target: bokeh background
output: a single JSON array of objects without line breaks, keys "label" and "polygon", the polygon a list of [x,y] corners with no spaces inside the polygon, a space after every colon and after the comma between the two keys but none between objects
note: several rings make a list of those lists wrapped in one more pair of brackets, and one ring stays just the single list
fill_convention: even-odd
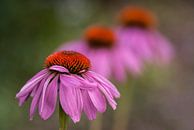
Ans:
[{"label": "bokeh background", "polygon": [[[29,121],[28,114],[30,101],[23,106],[19,108],[15,95],[26,81],[28,79],[41,69],[42,69],[44,58],[63,42],[81,37],[84,28],[91,24],[99,23],[111,26],[116,24],[115,16],[118,10],[124,6],[129,4],[142,6],[154,11],[158,17],[160,22],[159,30],[163,33],[171,40],[176,51],[176,57],[170,66],[165,68],[148,68],[143,76],[136,81],[133,93],[127,94],[133,97],[133,100],[128,118],[128,129],[133,130],[194,130],[194,58],[194,1],[192,0],[146,0],[67,0],[1,0],[0,3],[0,79],[0,130],[41,130],[45,129],[50,130],[58,129],[58,120],[57,109],[53,116],[47,121],[42,121],[39,116],[35,116],[34,121]],[[111,129],[113,124],[113,112],[110,110],[103,115],[103,129]],[[71,122],[69,126],[71,130],[84,130],[88,129],[90,122],[83,118],[80,123],[73,125]],[[124,85],[126,90],[126,86],[132,86],[130,82]],[[124,119],[120,118],[121,123]]]}]

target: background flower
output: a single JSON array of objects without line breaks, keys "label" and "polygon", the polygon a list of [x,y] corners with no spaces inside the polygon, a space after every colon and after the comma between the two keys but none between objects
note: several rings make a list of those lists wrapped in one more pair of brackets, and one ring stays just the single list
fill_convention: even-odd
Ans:
[{"label": "background flower", "polygon": [[116,29],[116,30],[119,43],[123,44],[123,46],[130,48],[138,57],[147,62],[152,63],[156,63],[160,65],[163,64],[169,64],[172,59],[174,56],[174,49],[169,41],[160,33],[158,31],[156,27],[157,24],[155,16],[152,12],[141,7],[135,6],[130,6],[122,9],[119,15],[120,28]]},{"label": "background flower", "polygon": [[110,28],[102,26],[97,25],[95,26],[91,26],[86,29],[85,34],[81,40],[76,41],[68,43],[64,43],[64,44],[60,46],[58,50],[63,50],[67,49],[74,50],[81,52],[90,58],[92,63],[92,70],[99,73],[108,78],[112,77],[119,81],[123,81],[126,80],[127,74],[127,70],[131,75],[136,76],[140,74],[141,74],[142,68],[143,67],[140,60],[138,58],[130,49],[127,49],[123,46],[119,44],[117,40],[118,38]]}]

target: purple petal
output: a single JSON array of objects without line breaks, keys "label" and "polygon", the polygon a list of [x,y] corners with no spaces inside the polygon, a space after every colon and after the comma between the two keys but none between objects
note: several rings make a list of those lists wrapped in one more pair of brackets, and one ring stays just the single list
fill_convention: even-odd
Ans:
[{"label": "purple petal", "polygon": [[85,76],[88,76],[83,74],[82,76],[84,77],[80,77],[79,75],[71,75],[77,79],[75,80],[81,81],[79,82],[83,85],[79,86],[80,89],[84,89],[91,90],[97,87],[97,83],[90,80],[89,79],[89,78]]},{"label": "purple petal", "polygon": [[116,109],[116,107],[117,103],[114,101],[114,97],[119,97],[120,95],[120,94],[114,86],[115,85],[113,85],[107,80],[98,74],[95,73],[91,71],[90,71],[87,73],[95,79],[93,80],[95,80],[99,83],[98,87],[106,97],[109,103],[114,110]]},{"label": "purple petal", "polygon": [[97,117],[96,116],[97,111],[90,98],[88,93],[86,93],[88,92],[84,90],[83,92],[82,90],[83,97],[84,105],[83,109],[89,120],[93,120]]},{"label": "purple petal", "polygon": [[23,86],[19,93],[17,93],[16,97],[18,98],[27,94],[31,91],[32,91],[33,88],[47,75],[48,75],[48,70],[47,73],[43,73],[39,74],[39,73],[36,75]]},{"label": "purple petal", "polygon": [[102,76],[92,71],[89,71],[85,74],[89,76],[87,77],[91,77],[99,83],[104,86],[108,89],[109,89],[109,90],[112,94],[114,97],[119,98],[120,96],[120,94],[117,89],[112,83]]},{"label": "purple petal", "polygon": [[132,53],[133,52],[127,51],[129,52],[125,51],[122,51],[123,65],[124,63],[125,67],[127,67],[131,73],[131,74],[135,75],[139,75],[141,73],[142,69],[142,64],[140,60],[141,59],[137,59],[139,58]]},{"label": "purple petal", "polygon": [[[111,66],[112,64],[112,73],[114,78],[119,81],[125,81],[126,77],[126,70],[123,62],[124,62],[125,59],[119,54],[118,56],[117,52],[118,54],[118,50],[115,50],[114,53],[114,60],[113,58],[111,62],[112,62]],[[122,52],[123,51],[119,52],[122,53]],[[118,62],[115,62],[116,61]]]},{"label": "purple petal", "polygon": [[88,91],[89,96],[92,102],[96,108],[99,112],[105,112],[106,108],[106,102],[105,98],[97,88],[96,89]]},{"label": "purple petal", "polygon": [[111,66],[109,51],[111,50],[99,50],[97,51],[92,51],[87,55],[91,61],[92,65],[92,70],[93,70],[98,73],[106,77],[109,77],[110,75],[111,69],[110,65]]},{"label": "purple petal", "polygon": [[19,97],[19,106],[22,106],[25,101],[29,98],[29,94],[26,95],[21,97]]},{"label": "purple petal", "polygon": [[42,117],[42,114],[45,102],[46,92],[46,91],[51,80],[54,76],[56,74],[50,74],[46,80],[44,84],[42,93],[41,104],[40,103],[41,107],[40,105],[40,111],[39,112],[40,116],[44,119],[44,117]]},{"label": "purple petal", "polygon": [[[156,57],[156,61],[158,61],[160,63],[166,64],[170,63],[170,62],[172,59],[174,55],[174,51],[172,46],[171,45],[170,41],[161,34],[158,32],[151,32],[153,33],[152,36],[155,41],[155,45],[157,48],[158,53],[158,57]],[[159,61],[160,60],[162,61]]]},{"label": "purple petal", "polygon": [[[64,77],[63,78],[61,74],[60,76],[60,81],[62,81],[65,83],[60,83],[60,88],[59,92],[60,102],[65,113],[66,111],[67,115],[69,115],[74,122],[75,123],[79,121],[81,116],[81,113],[79,109],[78,110],[78,105],[77,101],[78,102],[77,98],[76,94],[77,96],[76,90],[74,84],[71,83],[73,82],[68,82],[68,81],[66,82],[62,80],[65,80]],[[81,104],[81,102],[78,103]]]},{"label": "purple petal", "polygon": [[33,89],[30,95],[31,97],[35,97],[33,96],[35,95],[37,90],[38,90],[39,84],[37,84]]},{"label": "purple petal", "polygon": [[100,85],[98,86],[101,91],[103,92],[107,99],[110,105],[113,109],[114,111],[116,108],[117,104],[114,100],[112,94],[107,88]]},{"label": "purple petal", "polygon": [[46,88],[45,99],[43,103],[43,106],[41,114],[41,117],[45,120],[47,120],[53,113],[55,109],[57,100],[57,96],[58,84],[58,76],[59,78],[58,74],[48,85],[47,90]]},{"label": "purple petal", "polygon": [[80,89],[76,89],[76,93],[77,101],[78,110],[80,113],[80,117],[83,109],[83,100],[82,93]]},{"label": "purple petal", "polygon": [[56,65],[54,65],[50,67],[49,66],[49,70],[51,70],[63,73],[69,73],[69,71],[64,67]]},{"label": "purple petal", "polygon": [[[61,74],[60,77],[60,82],[67,87],[72,87],[76,88],[77,87],[82,86],[82,84],[79,79],[78,79],[74,77],[76,76],[72,75]],[[66,85],[67,84],[69,85]]]},{"label": "purple petal", "polygon": [[46,75],[42,81],[41,81],[35,94],[32,100],[30,110],[30,120],[34,119],[33,118],[33,116],[37,107],[38,104],[42,104],[41,103],[40,101],[42,100],[40,100],[43,88],[44,85],[46,80],[47,80],[47,79],[49,75],[47,75],[47,77]]}]

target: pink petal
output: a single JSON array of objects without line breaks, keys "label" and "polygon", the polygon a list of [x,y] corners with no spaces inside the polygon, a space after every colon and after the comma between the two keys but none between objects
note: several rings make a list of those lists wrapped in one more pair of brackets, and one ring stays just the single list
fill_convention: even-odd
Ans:
[{"label": "pink petal", "polygon": [[19,93],[18,92],[16,96],[17,98],[23,96],[27,94],[31,91],[32,91],[33,88],[47,75],[48,75],[48,70],[47,73],[45,73],[41,74],[43,73],[39,74],[39,73],[25,84],[22,88]]},{"label": "pink petal", "polygon": [[76,80],[80,81],[80,82],[82,85],[78,87],[81,89],[91,90],[97,87],[97,83],[89,80],[87,76],[86,78],[87,75],[81,75],[84,77],[82,77],[78,75],[72,75],[75,79],[76,77]]},{"label": "pink petal", "polygon": [[89,96],[92,102],[96,108],[99,112],[105,112],[106,108],[106,102],[105,98],[97,88],[89,91],[88,92]]},{"label": "pink petal", "polygon": [[21,97],[19,97],[19,106],[22,106],[25,101],[29,98],[29,94],[26,95]]},{"label": "pink petal", "polygon": [[[60,101],[60,102],[65,113],[66,111],[67,115],[69,115],[74,122],[75,123],[79,121],[81,116],[81,113],[79,109],[78,110],[78,102],[76,94],[77,96],[77,94],[74,84],[71,83],[73,82],[68,82],[68,81],[65,76],[65,79],[61,74],[60,76],[60,82],[61,80],[60,87],[59,93]],[[80,102],[79,102],[80,105],[82,103]],[[65,82],[66,80],[67,82]]]},{"label": "pink petal", "polygon": [[123,65],[127,68],[128,68],[131,73],[131,74],[135,75],[139,75],[142,71],[142,64],[140,59],[137,59],[139,58],[132,53],[133,52],[127,51],[122,51]]},{"label": "pink petal", "polygon": [[44,69],[39,72],[35,75],[29,80],[26,82],[29,82],[35,79],[40,76],[45,74],[48,73],[48,69],[46,69],[48,68]]},{"label": "pink petal", "polygon": [[43,88],[44,85],[46,80],[47,80],[47,79],[49,75],[46,75],[48,76],[44,76],[46,77],[41,81],[35,94],[32,100],[30,108],[30,120],[34,119],[33,118],[33,116],[37,107],[38,103],[39,104],[41,103],[38,101],[42,101],[40,100]]},{"label": "pink petal", "polygon": [[58,83],[58,77],[60,76],[56,76],[48,85],[47,90],[46,88],[45,99],[43,103],[43,106],[41,114],[41,117],[45,120],[47,120],[53,113],[55,109],[57,100]]},{"label": "pink petal", "polygon": [[116,108],[117,103],[114,101],[114,96],[117,97],[121,96],[120,95],[120,94],[114,86],[115,85],[113,85],[107,80],[98,74],[95,73],[91,71],[87,72],[90,73],[88,74],[94,78],[94,80],[95,80],[99,83],[98,88],[100,89],[107,99],[112,108],[115,110]]},{"label": "pink petal", "polygon": [[49,70],[51,70],[63,73],[69,73],[69,71],[64,67],[56,65],[54,65],[50,67],[49,66]]},{"label": "pink petal", "polygon": [[89,71],[85,74],[89,76],[87,77],[91,77],[95,80],[100,84],[104,86],[108,89],[110,89],[108,90],[112,93],[110,94],[117,98],[120,97],[120,94],[117,89],[112,83],[102,76],[92,71]]},{"label": "pink petal", "polygon": [[94,51],[95,50],[91,51],[92,52],[88,54],[89,59],[90,58],[92,65],[92,70],[93,70],[98,73],[106,77],[109,77],[111,72],[111,67],[109,66],[111,66],[109,51],[111,50],[98,50]]},{"label": "pink petal", "polygon": [[82,90],[84,104],[84,108],[83,109],[89,120],[93,120],[97,117],[96,116],[97,111],[91,100],[88,93],[86,93],[88,92],[84,90],[83,92]]},{"label": "pink petal", "polygon": [[[74,87],[74,88],[82,86],[82,84],[79,79],[78,79],[73,75],[69,75],[61,74],[60,77],[60,81],[64,86],[65,84],[67,88],[68,87]],[[69,85],[66,85],[67,83]]]},{"label": "pink petal", "polygon": [[51,80],[54,76],[56,74],[50,74],[46,80],[43,87],[42,95],[41,100],[41,105],[40,103],[41,107],[40,105],[40,111],[39,112],[40,116],[44,119],[44,117],[42,117],[42,114],[45,102],[46,92],[46,91]]}]

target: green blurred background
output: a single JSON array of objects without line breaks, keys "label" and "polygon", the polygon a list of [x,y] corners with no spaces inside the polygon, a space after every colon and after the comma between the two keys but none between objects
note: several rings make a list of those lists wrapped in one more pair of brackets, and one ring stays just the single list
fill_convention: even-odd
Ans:
[{"label": "green blurred background", "polygon": [[[43,121],[36,115],[33,121],[29,121],[28,114],[30,102],[29,100],[23,107],[19,107],[15,95],[26,81],[37,72],[42,69],[44,58],[63,42],[80,37],[84,29],[91,24],[99,23],[111,26],[116,24],[115,16],[118,10],[124,6],[130,4],[140,5],[154,11],[158,16],[160,23],[159,29],[172,41],[177,53],[172,65],[164,69],[152,68],[148,68],[145,74],[135,82],[136,87],[132,94],[133,96],[133,103],[129,117],[128,129],[135,130],[194,130],[194,62],[193,58],[194,54],[194,1],[192,0],[156,0],[107,0],[68,0],[64,1],[60,0],[1,0],[0,4],[0,63],[0,130],[29,130],[58,129],[57,111],[48,121]],[[112,119],[113,112],[109,111],[104,114],[103,122],[104,120],[103,129],[111,129],[113,124]],[[90,123],[84,118],[76,125],[70,124],[70,130],[76,130],[87,129]],[[124,86],[130,86],[130,83]]]}]

